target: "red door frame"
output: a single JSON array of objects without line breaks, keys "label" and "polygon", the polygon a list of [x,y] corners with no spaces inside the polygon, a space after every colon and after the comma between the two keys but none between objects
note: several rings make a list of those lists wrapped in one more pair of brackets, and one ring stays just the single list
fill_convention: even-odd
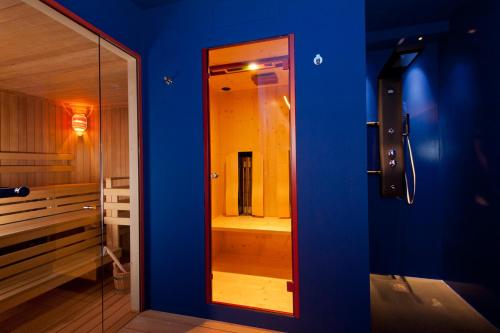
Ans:
[{"label": "red door frame", "polygon": [[202,49],[202,68],[203,110],[204,132],[204,170],[205,180],[204,184],[205,196],[205,233],[206,299],[207,303],[212,304],[224,305],[239,308],[273,313],[283,315],[290,316],[290,313],[219,302],[212,301],[212,286],[211,251],[212,247],[211,232],[211,186],[210,175],[211,171],[210,158],[210,131],[209,102],[209,84],[208,86],[209,73],[208,52],[211,50],[241,45],[286,37],[288,38],[289,60],[289,80],[290,112],[290,165],[291,187],[292,241],[292,270],[293,284],[291,287],[293,291],[293,317],[299,318],[299,273],[298,238],[297,182],[296,161],[296,120],[295,116],[296,112],[295,93],[295,58],[294,45],[295,38],[294,34],[289,34],[284,36],[280,36],[208,48]]},{"label": "red door frame", "polygon": [[143,151],[142,109],[142,60],[140,55],[93,25],[54,0],[39,0],[39,1],[82,26],[108,42],[119,48],[131,56],[136,59],[137,79],[137,107],[138,125],[139,175],[139,244],[140,290],[140,309],[142,312],[145,308],[144,259],[144,186]]}]

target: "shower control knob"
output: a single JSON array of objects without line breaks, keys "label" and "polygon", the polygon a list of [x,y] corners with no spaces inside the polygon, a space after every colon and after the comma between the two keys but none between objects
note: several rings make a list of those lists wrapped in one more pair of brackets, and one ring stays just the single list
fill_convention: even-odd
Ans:
[{"label": "shower control knob", "polygon": [[388,157],[392,160],[394,160],[396,157],[396,150],[394,149],[390,149],[388,152]]},{"label": "shower control knob", "polygon": [[389,166],[393,168],[396,167],[397,163],[397,161],[392,159],[392,160],[389,161]]}]

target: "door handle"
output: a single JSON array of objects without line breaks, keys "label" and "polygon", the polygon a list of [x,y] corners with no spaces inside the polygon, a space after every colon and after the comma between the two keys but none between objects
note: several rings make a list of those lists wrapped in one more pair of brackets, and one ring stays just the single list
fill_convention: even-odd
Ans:
[{"label": "door handle", "polygon": [[210,175],[210,178],[213,179],[217,179],[219,176],[220,175],[216,172],[212,172]]},{"label": "door handle", "polygon": [[82,208],[86,210],[95,210],[98,208],[94,205],[89,205],[87,206],[83,206]]}]

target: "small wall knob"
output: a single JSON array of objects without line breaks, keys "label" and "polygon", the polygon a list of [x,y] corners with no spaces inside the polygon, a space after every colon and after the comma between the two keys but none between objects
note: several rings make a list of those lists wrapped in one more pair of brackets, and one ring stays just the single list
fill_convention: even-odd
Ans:
[{"label": "small wall knob", "polygon": [[396,158],[397,154],[395,149],[390,149],[388,152],[388,157],[392,160],[394,160]]}]

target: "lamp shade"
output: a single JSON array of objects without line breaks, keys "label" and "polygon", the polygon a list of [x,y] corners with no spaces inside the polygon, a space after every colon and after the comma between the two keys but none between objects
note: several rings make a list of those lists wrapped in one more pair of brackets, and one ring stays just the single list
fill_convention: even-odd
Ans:
[{"label": "lamp shade", "polygon": [[74,113],[72,117],[72,127],[75,132],[78,136],[82,136],[86,130],[87,128],[87,118],[85,114],[78,113]]}]

